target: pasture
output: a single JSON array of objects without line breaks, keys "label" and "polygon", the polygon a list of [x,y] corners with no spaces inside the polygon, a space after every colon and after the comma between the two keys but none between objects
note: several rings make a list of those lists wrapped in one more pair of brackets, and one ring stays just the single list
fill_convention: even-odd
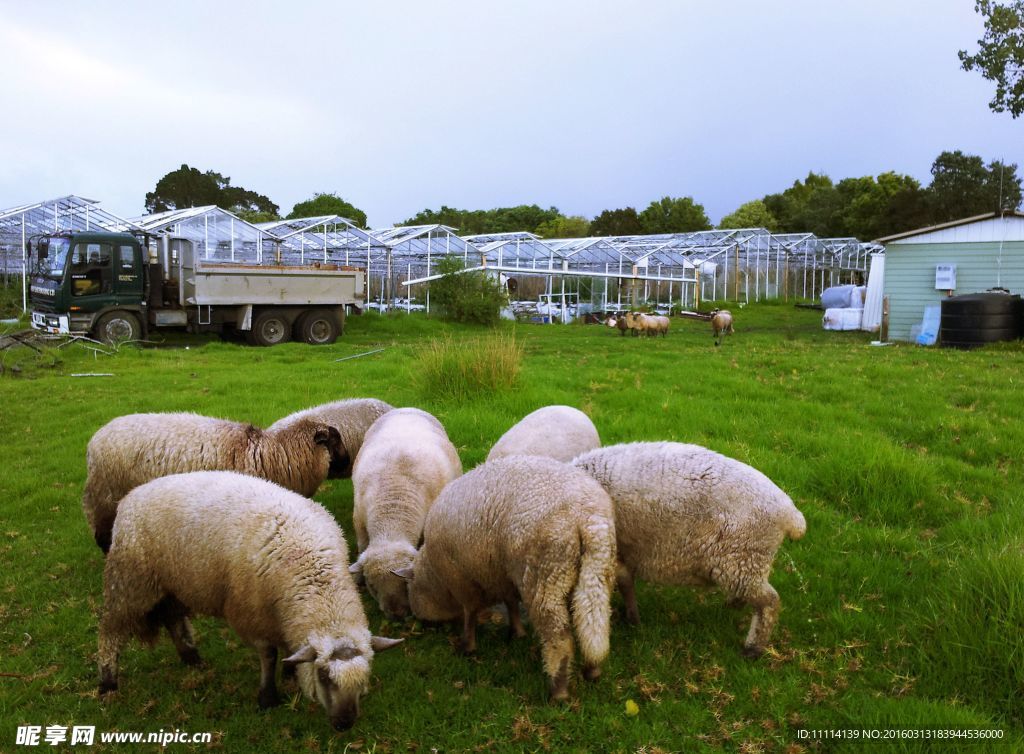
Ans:
[{"label": "pasture", "polygon": [[[971,743],[971,751],[1024,747],[1024,400],[1024,348],[1018,343],[966,353],[901,345],[871,348],[869,334],[822,332],[819,313],[778,303],[736,308],[736,333],[715,349],[708,323],[674,320],[667,339],[624,338],[604,326],[502,326],[500,335],[522,350],[518,381],[483,392],[437,391],[420,370],[437,338],[481,338],[488,332],[407,315],[354,317],[337,345],[319,349],[295,343],[264,350],[202,337],[173,337],[161,346],[100,355],[76,344],[38,356],[25,349],[5,354],[0,399],[0,751],[14,750],[18,725],[94,725],[98,731],[212,731],[215,750],[256,752],[555,751],[866,751],[863,742],[801,738],[801,729],[1000,729],[1002,743]],[[86,444],[95,430],[121,413],[190,410],[266,426],[287,413],[326,401],[362,395],[428,410],[442,420],[467,469],[482,461],[494,441],[519,418],[543,404],[566,403],[588,412],[606,443],[663,439],[697,443],[752,464],[789,493],[808,521],[806,538],[782,544],[772,580],[783,602],[771,651],[753,663],[740,654],[750,612],[730,608],[714,593],[639,584],[640,627],[630,627],[617,615],[604,676],[592,685],[576,678],[570,705],[548,705],[537,644],[531,638],[508,644],[502,625],[482,626],[475,658],[452,651],[458,628],[388,623],[368,598],[364,600],[374,633],[406,637],[405,645],[375,658],[373,683],[354,729],[335,735],[322,711],[286,683],[287,703],[266,713],[257,711],[258,659],[221,621],[195,621],[204,667],[183,668],[165,636],[152,651],[132,643],[122,657],[121,691],[102,703],[96,698],[96,615],[101,602],[103,559],[80,514]],[[351,537],[352,485],[329,480],[316,495]],[[913,751],[966,742],[903,739],[878,748]],[[78,373],[112,373],[113,377],[71,377]]]}]

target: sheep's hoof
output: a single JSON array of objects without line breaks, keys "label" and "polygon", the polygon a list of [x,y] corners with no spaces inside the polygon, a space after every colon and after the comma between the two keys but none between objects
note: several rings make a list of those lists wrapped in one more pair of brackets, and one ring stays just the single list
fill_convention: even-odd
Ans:
[{"label": "sheep's hoof", "polygon": [[626,609],[625,614],[625,619],[628,624],[635,626],[640,624],[640,616],[638,610],[632,609]]},{"label": "sheep's hoof", "polygon": [[476,653],[476,648],[475,644],[470,644],[463,639],[460,639],[456,645],[456,649],[459,654],[466,656],[471,656]]},{"label": "sheep's hoof", "polygon": [[102,697],[110,693],[118,691],[118,682],[115,680],[104,679],[100,681],[98,688],[98,693],[100,697]]},{"label": "sheep's hoof", "polygon": [[202,664],[202,660],[196,648],[189,648],[179,652],[179,658],[184,665],[191,666],[198,666]]},{"label": "sheep's hoof", "polygon": [[764,653],[764,649],[762,647],[754,646],[745,646],[742,651],[743,656],[753,660],[757,659]]},{"label": "sheep's hoof", "polygon": [[583,670],[583,676],[586,680],[591,681],[597,680],[602,675],[602,669],[598,666],[586,666]]},{"label": "sheep's hoof", "polygon": [[297,669],[295,665],[291,664],[283,664],[281,672],[281,678],[286,681],[295,679],[297,675]]},{"label": "sheep's hoof", "polygon": [[281,700],[276,690],[272,688],[260,688],[258,696],[258,705],[261,710],[264,710],[281,705]]},{"label": "sheep's hoof", "polygon": [[554,704],[559,704],[567,702],[570,699],[567,687],[566,685],[557,686],[553,683],[550,692],[549,701]]}]

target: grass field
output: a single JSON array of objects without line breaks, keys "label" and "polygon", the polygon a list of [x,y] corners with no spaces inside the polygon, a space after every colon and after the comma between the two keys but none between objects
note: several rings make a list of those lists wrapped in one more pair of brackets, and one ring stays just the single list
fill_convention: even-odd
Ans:
[{"label": "grass field", "polygon": [[[227,751],[766,751],[869,751],[862,743],[801,739],[801,731],[844,728],[1000,729],[1003,743],[970,743],[970,751],[1024,749],[1024,400],[1024,351],[1020,343],[971,352],[870,345],[868,334],[821,332],[818,313],[779,304],[751,306],[737,312],[736,334],[716,350],[707,324],[677,320],[665,340],[632,339],[598,326],[505,326],[523,350],[518,384],[487,393],[438,398],[419,369],[422,350],[437,338],[475,338],[485,333],[412,316],[351,318],[347,334],[332,348],[291,344],[266,350],[181,335],[158,347],[101,355],[76,344],[38,356],[24,348],[4,354],[0,389],[0,751],[12,751],[17,725],[95,725],[98,731],[213,731],[215,747]],[[644,623],[633,629],[617,619],[604,676],[594,684],[576,683],[574,703],[559,707],[545,704],[545,680],[533,639],[508,644],[501,625],[482,628],[477,656],[468,660],[451,651],[457,629],[388,624],[367,599],[373,631],[408,638],[404,645],[375,659],[374,681],[357,725],[344,736],[333,733],[323,712],[287,686],[289,703],[263,714],[257,710],[258,659],[221,621],[196,621],[205,667],[183,668],[166,639],[150,651],[133,643],[123,655],[120,692],[102,704],[96,697],[96,627],[104,566],[79,510],[86,443],[111,418],[130,412],[188,410],[266,425],[288,413],[323,401],[367,395],[429,410],[443,421],[467,468],[477,465],[507,427],[541,404],[568,403],[589,412],[606,443],[666,439],[698,443],[752,464],[789,492],[809,523],[805,539],[782,545],[772,579],[784,607],[770,653],[753,663],[740,655],[750,613],[728,608],[718,594],[641,584],[637,594]],[[316,496],[349,531],[353,496],[351,482],[326,483]],[[960,748],[956,741],[902,740],[869,748],[912,751]],[[375,349],[385,350],[362,358],[335,360]],[[71,377],[76,373],[112,373],[113,377]]]}]

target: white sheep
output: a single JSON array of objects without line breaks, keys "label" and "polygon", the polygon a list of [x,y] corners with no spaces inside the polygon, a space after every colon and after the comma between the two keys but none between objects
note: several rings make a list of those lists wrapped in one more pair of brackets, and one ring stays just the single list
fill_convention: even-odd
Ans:
[{"label": "white sheep", "polygon": [[780,600],[768,579],[776,551],[786,536],[798,540],[806,531],[806,522],[789,497],[762,473],[742,463],[698,446],[668,442],[611,445],[576,457],[572,464],[593,476],[606,489],[614,502],[619,562],[617,581],[626,603],[627,617],[633,623],[640,621],[633,586],[633,578],[668,584],[717,586],[734,602],[743,601],[755,608],[745,645],[745,655],[756,657],[762,653],[777,621]]},{"label": "white sheep", "polygon": [[463,618],[462,651],[469,653],[476,649],[475,631],[479,610],[501,601],[507,606],[513,632],[524,634],[519,618],[519,599],[523,601],[539,639],[551,696],[555,701],[568,698],[568,679],[574,653],[573,628],[579,643],[587,680],[596,678],[609,651],[610,595],[615,567],[615,532],[611,500],[594,480],[570,466],[548,458],[515,456],[486,462],[448,485],[428,513],[422,546],[411,569],[403,569],[397,574],[410,579],[409,596],[413,613],[422,620],[441,621]]},{"label": "white sheep", "polygon": [[543,407],[529,414],[503,434],[488,454],[487,461],[512,455],[543,456],[566,462],[586,451],[600,447],[600,439],[596,428],[588,416],[577,408],[561,405]]},{"label": "white sheep", "polygon": [[188,413],[129,414],[112,420],[93,435],[87,450],[87,474],[82,503],[84,513],[98,545],[106,552],[119,501],[131,489],[160,476],[199,470],[228,470],[241,472],[266,479],[305,496],[312,496],[327,476],[332,465],[344,465],[346,453],[338,431],[326,424],[304,419],[292,422],[273,432],[247,424]]},{"label": "white sheep", "polygon": [[353,524],[360,556],[349,568],[352,573],[360,575],[383,611],[393,617],[403,618],[409,611],[406,584],[392,572],[411,565],[421,538],[424,519],[431,505],[448,482],[462,474],[462,466],[457,452],[440,422],[433,416],[416,408],[399,408],[384,414],[370,427],[356,461],[352,476],[354,491]]},{"label": "white sheep", "polygon": [[633,335],[643,334],[649,336],[655,336],[659,334],[666,336],[670,325],[670,319],[664,316],[647,314],[641,312],[637,313],[626,313],[626,326],[633,331]]},{"label": "white sheep", "polygon": [[715,309],[711,313],[711,324],[716,346],[719,346],[726,335],[734,333],[733,324],[733,318],[730,311],[726,310]]},{"label": "white sheep", "polygon": [[348,729],[358,716],[360,696],[367,690],[373,655],[402,641],[371,636],[357,588],[347,570],[348,560],[345,538],[331,515],[316,503],[264,480],[231,472],[197,472],[163,477],[132,490],[121,503],[104,572],[104,603],[100,621],[98,647],[101,695],[117,690],[119,654],[133,635],[151,644],[157,638],[160,623],[166,625],[181,659],[189,664],[200,661],[186,616],[190,612],[224,618],[245,642],[254,645],[260,654],[261,677],[258,701],[261,709],[280,703],[274,679],[279,646],[291,654],[283,663],[297,667],[299,684],[306,695],[323,706],[336,730]]},{"label": "white sheep", "polygon": [[296,423],[308,420],[329,425],[339,432],[344,453],[338,455],[338,463],[333,463],[327,478],[346,478],[351,476],[352,467],[364,440],[365,433],[378,418],[392,409],[391,405],[381,400],[369,398],[361,399],[355,398],[326,403],[291,414],[275,422],[266,429],[270,432],[276,432]]}]

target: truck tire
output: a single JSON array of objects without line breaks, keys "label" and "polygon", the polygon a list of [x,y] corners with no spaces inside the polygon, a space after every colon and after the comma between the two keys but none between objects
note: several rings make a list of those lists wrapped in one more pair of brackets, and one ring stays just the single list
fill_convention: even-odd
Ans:
[{"label": "truck tire", "polygon": [[115,311],[103,315],[97,322],[93,329],[96,338],[106,344],[115,345],[125,342],[139,340],[141,336],[141,325],[138,317],[129,312]]},{"label": "truck tire", "polygon": [[339,328],[336,314],[328,310],[321,309],[308,312],[302,315],[297,321],[295,331],[296,337],[306,343],[313,345],[328,345],[333,343],[337,340],[339,333]]},{"label": "truck tire", "polygon": [[281,344],[291,340],[291,327],[286,316],[272,310],[261,312],[253,318],[251,328],[247,336],[248,343],[255,346],[266,347]]}]

